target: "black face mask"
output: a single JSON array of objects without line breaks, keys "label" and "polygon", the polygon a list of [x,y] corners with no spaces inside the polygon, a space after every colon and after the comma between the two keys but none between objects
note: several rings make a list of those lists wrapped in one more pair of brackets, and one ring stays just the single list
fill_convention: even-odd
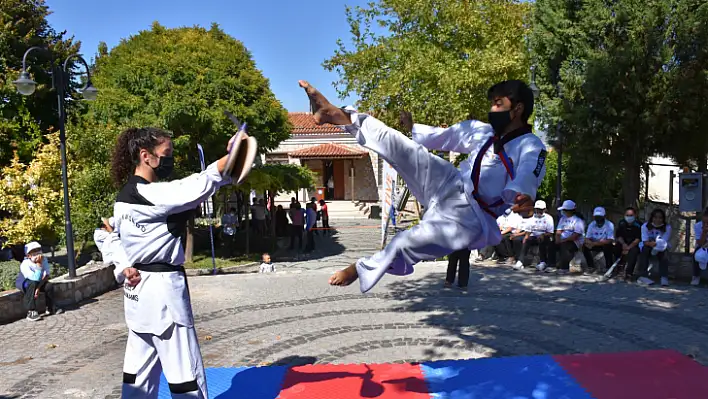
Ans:
[{"label": "black face mask", "polygon": [[602,225],[604,224],[605,220],[605,218],[603,217],[597,216],[599,217],[595,217],[594,219],[597,224],[601,226]]},{"label": "black face mask", "polygon": [[168,178],[172,174],[174,167],[174,158],[171,156],[159,156],[159,162],[158,166],[153,169],[157,177],[161,180]]},{"label": "black face mask", "polygon": [[488,115],[489,122],[495,132],[498,136],[502,134],[511,122],[511,115],[510,111],[502,111],[498,112],[489,112]]}]

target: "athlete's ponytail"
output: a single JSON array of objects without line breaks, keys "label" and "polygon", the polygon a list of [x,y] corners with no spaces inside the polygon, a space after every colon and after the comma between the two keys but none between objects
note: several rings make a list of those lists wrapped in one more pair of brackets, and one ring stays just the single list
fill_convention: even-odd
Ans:
[{"label": "athlete's ponytail", "polygon": [[128,128],[119,134],[112,156],[111,175],[114,184],[119,188],[125,184],[129,176],[133,174],[139,161],[140,150],[145,149],[152,152],[155,147],[171,137],[170,133],[160,129],[154,128]]}]

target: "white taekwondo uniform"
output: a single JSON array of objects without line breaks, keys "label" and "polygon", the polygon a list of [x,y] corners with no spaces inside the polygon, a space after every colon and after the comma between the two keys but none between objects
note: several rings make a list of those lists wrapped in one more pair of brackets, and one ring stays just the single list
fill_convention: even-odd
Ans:
[{"label": "white taekwondo uniform", "polygon": [[[400,233],[381,251],[370,257],[359,259],[356,264],[362,293],[370,290],[384,274],[405,275],[413,273],[413,265],[423,260],[432,260],[462,249],[478,249],[499,243],[502,238],[495,219],[509,208],[518,194],[528,195],[533,200],[545,174],[546,149],[541,140],[531,132],[530,125],[497,139],[490,125],[479,121],[468,120],[447,128],[439,128],[416,124],[413,128],[413,140],[368,115],[358,113],[349,107],[344,109],[350,114],[352,124],[343,127],[357,139],[359,144],[377,153],[399,173],[411,192],[426,209],[424,216],[420,223],[411,229]],[[429,152],[429,150],[451,151],[470,154],[457,170],[451,163]]]},{"label": "white taekwondo uniform", "polygon": [[214,194],[217,189],[231,180],[223,180],[214,162],[204,171],[180,180],[151,183],[138,176],[132,176],[119,193],[114,208],[115,232],[119,237],[127,261],[120,265],[121,269],[131,265],[141,271],[141,282],[134,287],[125,285],[125,317],[129,332],[124,365],[123,398],[157,398],[161,370],[165,375],[173,398],[208,398],[206,381],[194,324],[188,287],[183,265],[185,258],[180,239],[190,215],[199,204]]}]

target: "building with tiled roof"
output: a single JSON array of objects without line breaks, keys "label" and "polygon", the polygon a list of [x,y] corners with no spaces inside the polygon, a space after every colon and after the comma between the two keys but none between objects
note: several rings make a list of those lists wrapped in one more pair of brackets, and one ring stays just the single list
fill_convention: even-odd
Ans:
[{"label": "building with tiled roof", "polygon": [[[316,187],[314,191],[303,193],[298,196],[315,197],[330,200],[348,200],[370,202],[379,200],[378,183],[380,179],[379,172],[380,168],[378,155],[359,145],[354,138],[340,127],[328,124],[318,126],[315,122],[312,114],[303,112],[291,112],[288,117],[293,126],[290,138],[280,143],[279,147],[265,155],[265,163],[291,163],[306,166],[316,174]],[[283,197],[289,198],[294,193],[284,193]]]}]

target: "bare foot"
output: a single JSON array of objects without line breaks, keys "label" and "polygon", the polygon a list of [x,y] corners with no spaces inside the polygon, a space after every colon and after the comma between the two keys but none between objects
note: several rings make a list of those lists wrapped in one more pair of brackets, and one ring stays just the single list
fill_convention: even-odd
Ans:
[{"label": "bare foot", "polygon": [[313,87],[306,81],[300,79],[299,84],[306,91],[313,109],[315,122],[319,125],[327,123],[338,125],[349,125],[352,123],[349,115],[341,109],[331,104],[318,90]]},{"label": "bare foot", "polygon": [[339,286],[347,286],[351,284],[358,279],[358,274],[356,268],[356,264],[352,264],[346,268],[336,272],[335,274],[330,277],[329,282],[330,285]]}]

